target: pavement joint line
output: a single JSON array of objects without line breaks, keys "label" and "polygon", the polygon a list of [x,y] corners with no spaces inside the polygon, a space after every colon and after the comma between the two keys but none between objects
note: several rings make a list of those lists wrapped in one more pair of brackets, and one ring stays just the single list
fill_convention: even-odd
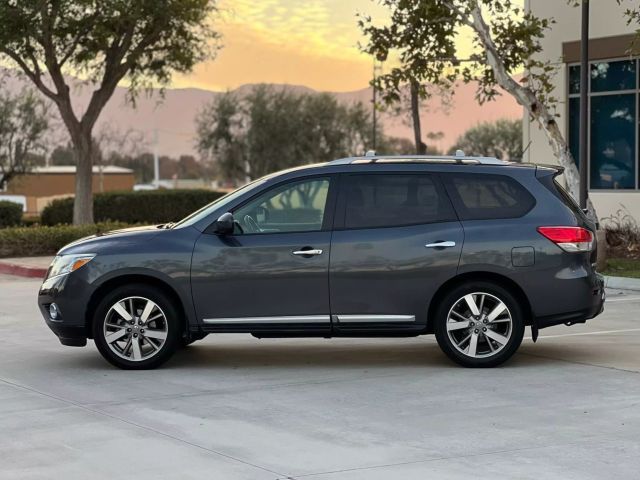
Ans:
[{"label": "pavement joint line", "polygon": [[[612,330],[589,332],[584,332],[564,334],[549,335],[539,336],[538,339],[551,338],[557,338],[573,336],[585,336],[590,335],[609,334],[629,332],[640,332],[640,328],[636,328],[632,329],[628,329]],[[525,339],[529,340],[533,337],[525,337]]]},{"label": "pavement joint line", "polygon": [[607,303],[622,302],[633,302],[640,301],[640,297],[634,297],[630,298],[607,298],[605,301],[605,307]]},{"label": "pavement joint line", "polygon": [[[565,447],[575,445],[582,445],[590,442],[599,437],[605,437],[610,435],[610,433],[597,435],[581,441],[577,442],[565,442],[548,445],[542,445],[518,448],[498,450],[478,453],[436,457],[428,459],[374,465],[329,471],[317,472],[302,474],[291,477],[284,477],[283,480],[296,480],[302,478],[340,473],[378,469],[392,467],[451,460],[460,459],[474,458],[499,454],[510,453],[551,448]],[[602,440],[595,443],[606,443],[618,440],[614,438]]]},{"label": "pavement joint line", "polygon": [[26,390],[57,401],[62,402],[74,407],[121,422],[128,425],[168,438],[175,441],[225,458],[245,465],[253,467],[280,477],[282,473],[271,470],[267,468],[235,457],[204,446],[175,436],[148,426],[143,425],[100,410],[88,407],[77,402],[40,391],[34,388],[12,382],[0,377],[0,381],[15,388]]},{"label": "pavement joint line", "polygon": [[633,370],[603,365],[593,364],[587,362],[583,362],[544,355],[533,353],[518,351],[515,355],[525,355],[552,360],[583,366],[587,366],[604,369],[627,373],[640,374],[640,371]]}]

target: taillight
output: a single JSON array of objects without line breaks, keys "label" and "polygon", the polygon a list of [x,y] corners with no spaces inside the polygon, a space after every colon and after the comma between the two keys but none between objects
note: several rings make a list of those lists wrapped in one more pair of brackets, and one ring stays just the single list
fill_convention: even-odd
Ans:
[{"label": "taillight", "polygon": [[537,227],[538,232],[567,252],[590,252],[593,246],[593,233],[587,229],[579,227],[549,226],[547,227]]}]

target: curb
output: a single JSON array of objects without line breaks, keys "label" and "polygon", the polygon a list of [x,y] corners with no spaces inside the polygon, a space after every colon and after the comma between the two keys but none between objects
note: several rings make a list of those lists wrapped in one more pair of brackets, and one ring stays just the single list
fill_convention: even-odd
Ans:
[{"label": "curb", "polygon": [[0,262],[0,274],[5,274],[24,277],[31,278],[44,278],[47,272],[48,268],[35,267],[31,267],[9,263]]},{"label": "curb", "polygon": [[640,291],[640,279],[636,278],[605,276],[605,287],[610,288],[628,290]]}]

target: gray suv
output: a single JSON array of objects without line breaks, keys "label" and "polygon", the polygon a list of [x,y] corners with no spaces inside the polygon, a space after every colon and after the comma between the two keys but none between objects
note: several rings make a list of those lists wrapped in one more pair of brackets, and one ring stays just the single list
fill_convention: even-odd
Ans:
[{"label": "gray suv", "polygon": [[83,239],[60,249],[39,292],[38,303],[47,324],[64,345],[84,346],[90,337],[108,362],[125,369],[154,368],[169,359],[176,349],[212,333],[249,333],[258,338],[307,337],[408,337],[434,333],[444,354],[466,367],[492,367],[507,361],[520,346],[526,326],[530,326],[535,341],[539,329],[554,325],[582,323],[602,312],[605,295],[602,277],[595,272],[595,227],[555,180],[561,168],[527,164],[515,164],[479,157],[391,157],[371,155],[292,169],[259,179],[206,206],[178,223],[122,230]]}]

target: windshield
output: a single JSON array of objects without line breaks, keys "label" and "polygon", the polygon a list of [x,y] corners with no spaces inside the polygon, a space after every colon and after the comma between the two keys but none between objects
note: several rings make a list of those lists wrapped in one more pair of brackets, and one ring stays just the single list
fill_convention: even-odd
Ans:
[{"label": "windshield", "polygon": [[198,210],[176,223],[172,228],[177,228],[185,226],[191,226],[209,215],[213,211],[219,208],[225,204],[232,201],[248,191],[262,184],[266,181],[266,177],[249,183],[217,199],[211,203]]}]

